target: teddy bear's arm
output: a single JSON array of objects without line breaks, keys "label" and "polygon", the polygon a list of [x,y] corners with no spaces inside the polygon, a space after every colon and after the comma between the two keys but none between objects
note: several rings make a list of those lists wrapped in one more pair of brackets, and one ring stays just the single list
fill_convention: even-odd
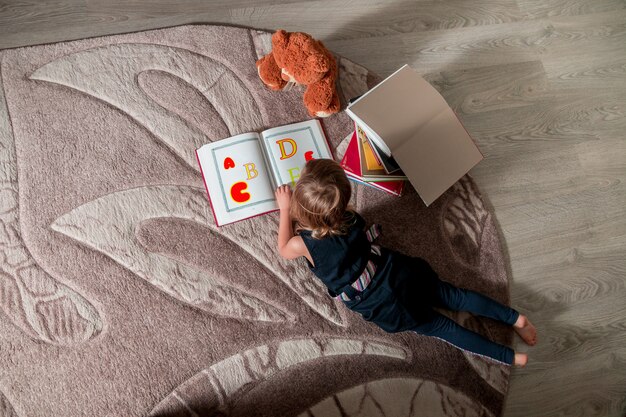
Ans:
[{"label": "teddy bear's arm", "polygon": [[269,53],[257,61],[256,64],[259,76],[265,85],[266,85],[273,90],[280,90],[288,83],[282,79],[280,67],[277,65],[272,52]]}]

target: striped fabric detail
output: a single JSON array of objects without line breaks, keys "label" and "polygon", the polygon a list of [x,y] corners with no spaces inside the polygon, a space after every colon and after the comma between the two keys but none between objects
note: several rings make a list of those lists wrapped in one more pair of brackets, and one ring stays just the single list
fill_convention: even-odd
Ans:
[{"label": "striped fabric detail", "polygon": [[374,224],[368,228],[365,233],[367,238],[369,242],[373,242],[381,233],[381,226],[377,224]]},{"label": "striped fabric detail", "polygon": [[345,293],[341,293],[340,295],[335,297],[335,299],[339,299],[345,301],[350,301],[350,299]]},{"label": "striped fabric detail", "polygon": [[368,261],[368,262],[363,272],[356,281],[350,285],[358,291],[361,292],[371,283],[371,280],[374,275],[376,270],[376,266],[372,261]]},{"label": "striped fabric detail", "polygon": [[[364,270],[356,281],[354,281],[351,285],[354,289],[360,292],[364,291],[368,287],[372,280],[375,274],[376,270],[376,265],[372,260],[368,261]],[[345,301],[350,301],[351,299],[343,292],[334,298],[339,299]],[[372,252],[380,256],[380,249],[377,245],[372,245]]]},{"label": "striped fabric detail", "polygon": [[[357,280],[350,285],[355,289],[360,292],[364,291],[370,283],[376,271],[376,265],[370,260],[366,265],[364,270]],[[381,226],[377,224],[373,224],[365,233],[368,240],[370,242],[374,241],[381,233]],[[381,254],[381,248],[377,245],[371,245],[371,253],[380,256]],[[334,298],[346,301],[350,301],[351,299],[343,292]]]}]

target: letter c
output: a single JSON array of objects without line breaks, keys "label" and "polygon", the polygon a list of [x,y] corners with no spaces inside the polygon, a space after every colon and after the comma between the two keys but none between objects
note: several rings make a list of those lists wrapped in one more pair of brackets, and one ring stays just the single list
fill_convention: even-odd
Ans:
[{"label": "letter c", "polygon": [[231,197],[235,202],[239,203],[243,203],[250,200],[251,196],[249,192],[246,192],[247,186],[248,186],[246,182],[241,181],[241,182],[234,183],[231,187],[230,192]]}]

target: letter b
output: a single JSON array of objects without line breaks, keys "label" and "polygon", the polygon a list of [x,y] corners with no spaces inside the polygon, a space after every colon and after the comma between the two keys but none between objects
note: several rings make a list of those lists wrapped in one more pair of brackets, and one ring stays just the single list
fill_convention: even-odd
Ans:
[{"label": "letter b", "polygon": [[255,179],[258,175],[258,169],[257,171],[254,163],[247,163],[245,164],[244,164],[246,171],[247,176],[247,180]]}]

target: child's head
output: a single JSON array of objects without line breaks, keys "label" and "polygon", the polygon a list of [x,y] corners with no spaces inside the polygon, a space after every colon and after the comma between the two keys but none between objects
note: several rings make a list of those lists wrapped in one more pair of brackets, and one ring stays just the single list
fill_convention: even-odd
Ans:
[{"label": "child's head", "polygon": [[293,190],[291,208],[291,216],[297,223],[297,227],[312,230],[314,237],[319,238],[344,233],[346,226],[346,213],[351,194],[351,187],[344,171],[338,163],[330,159],[315,159],[308,162]]}]

